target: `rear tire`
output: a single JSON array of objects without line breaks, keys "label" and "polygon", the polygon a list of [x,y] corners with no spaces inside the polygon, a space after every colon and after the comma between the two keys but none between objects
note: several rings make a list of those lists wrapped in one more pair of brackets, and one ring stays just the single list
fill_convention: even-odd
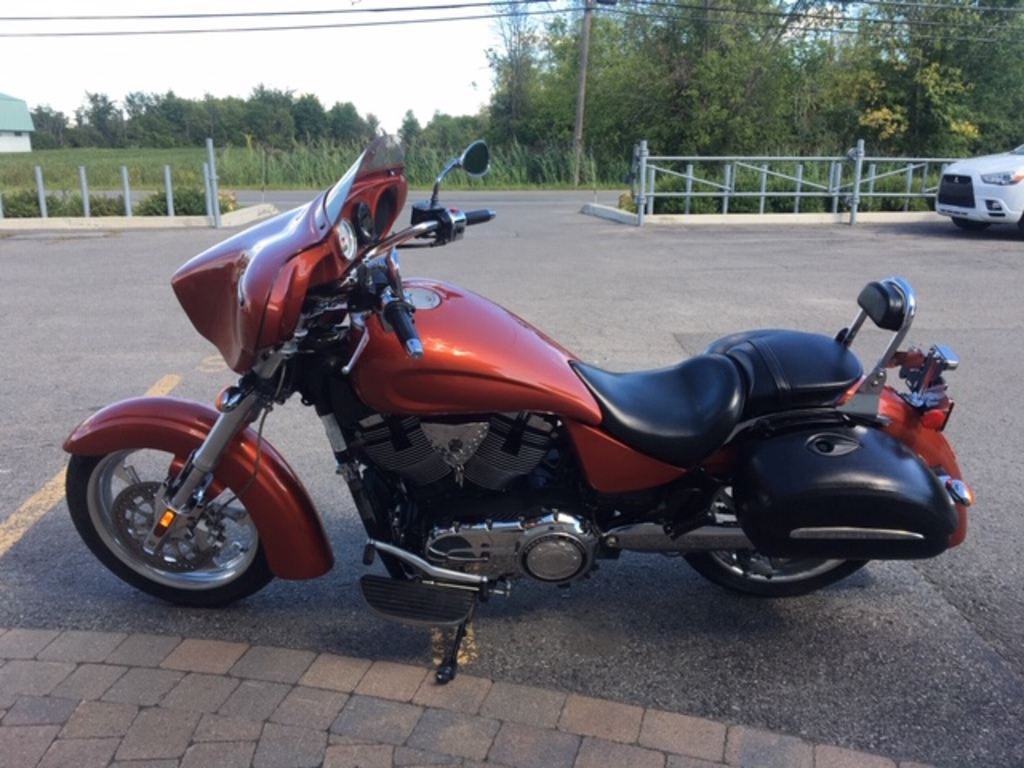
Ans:
[{"label": "rear tire", "polygon": [[971,220],[960,217],[952,217],[953,224],[959,228],[966,231],[981,231],[987,229],[990,225],[990,223]]},{"label": "rear tire", "polygon": [[130,449],[96,457],[71,456],[66,478],[67,501],[74,525],[93,554],[119,578],[141,591],[171,603],[195,607],[212,607],[225,605],[255,593],[273,579],[256,526],[244,505],[228,490],[208,500],[198,521],[190,528],[175,523],[158,552],[148,555],[141,545],[156,520],[159,507],[155,502],[176,458],[173,454],[151,449]]},{"label": "rear tire", "polygon": [[691,567],[708,580],[731,591],[761,597],[792,597],[804,595],[838,582],[864,567],[869,561],[811,559],[807,558],[786,559],[782,558],[768,558],[753,550],[733,550],[729,551],[695,552],[685,554],[684,558]]}]

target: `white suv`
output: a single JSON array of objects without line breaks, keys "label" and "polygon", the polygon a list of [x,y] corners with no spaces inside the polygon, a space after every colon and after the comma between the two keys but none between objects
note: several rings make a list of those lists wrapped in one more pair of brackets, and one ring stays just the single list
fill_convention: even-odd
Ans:
[{"label": "white suv", "polygon": [[955,162],[944,169],[936,200],[935,212],[951,217],[954,224],[965,230],[980,230],[997,223],[1017,224],[1024,231],[1024,149],[1023,145],[1007,153],[985,156]]}]

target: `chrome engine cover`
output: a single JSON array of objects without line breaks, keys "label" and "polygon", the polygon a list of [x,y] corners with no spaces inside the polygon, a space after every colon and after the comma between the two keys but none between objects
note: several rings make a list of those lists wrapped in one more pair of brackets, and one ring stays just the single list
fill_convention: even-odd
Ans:
[{"label": "chrome engine cover", "polygon": [[477,524],[459,524],[436,528],[429,534],[426,546],[426,559],[440,566],[485,576],[492,580],[511,579],[524,575],[542,582],[558,584],[568,583],[587,574],[593,565],[599,537],[586,521],[565,512],[552,511],[542,516],[510,522],[489,522]]},{"label": "chrome engine cover", "polygon": [[498,414],[490,414],[489,420],[452,423],[422,421],[415,417],[388,417],[373,415],[360,421],[356,430],[361,447],[375,464],[400,475],[413,486],[426,486],[453,475],[460,486],[467,482],[491,490],[501,490],[512,481],[533,471],[540,463],[549,450],[553,439],[554,425],[549,419],[535,414]]}]

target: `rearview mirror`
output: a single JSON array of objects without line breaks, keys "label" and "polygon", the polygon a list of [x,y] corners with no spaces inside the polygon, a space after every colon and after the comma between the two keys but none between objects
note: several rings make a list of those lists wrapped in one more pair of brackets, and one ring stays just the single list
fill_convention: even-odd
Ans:
[{"label": "rearview mirror", "polygon": [[484,141],[479,140],[472,143],[463,153],[460,159],[461,165],[468,176],[479,177],[485,175],[489,170],[489,149]]}]

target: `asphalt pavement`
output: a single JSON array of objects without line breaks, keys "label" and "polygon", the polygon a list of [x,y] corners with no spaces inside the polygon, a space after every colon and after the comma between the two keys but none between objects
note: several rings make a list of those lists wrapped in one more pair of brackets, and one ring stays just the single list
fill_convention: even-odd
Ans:
[{"label": "asphalt pavement", "polygon": [[[446,279],[487,295],[541,328],[585,360],[616,371],[662,366],[696,353],[715,337],[752,327],[788,327],[832,333],[853,318],[856,295],[866,281],[898,273],[914,284],[921,302],[912,340],[946,343],[959,353],[962,367],[948,377],[957,406],[948,432],[977,498],[966,544],[931,561],[876,563],[839,584],[802,599],[767,601],[736,597],[705,582],[677,559],[627,554],[566,591],[525,582],[479,611],[464,673],[468,677],[699,719],[855,753],[939,766],[1024,765],[1024,604],[1018,543],[1024,531],[1012,490],[1020,486],[1020,416],[1008,397],[1023,372],[1018,335],[1022,325],[1021,237],[1012,229],[962,234],[944,220],[900,224],[810,225],[651,224],[640,230],[578,213],[593,196],[555,193],[450,194],[449,204],[498,209],[499,218],[446,248],[404,254],[402,273]],[[359,598],[361,531],[315,416],[293,402],[271,414],[266,434],[297,470],[323,515],[339,563],[329,575],[312,582],[279,582],[228,610],[206,611],[168,607],[133,591],[102,569],[76,537],[55,482],[66,460],[60,444],[79,420],[108,402],[140,394],[173,375],[173,394],[207,402],[233,378],[177,308],[167,278],[184,260],[229,234],[207,229],[0,232],[5,364],[0,370],[7,406],[0,415],[0,523],[10,544],[0,555],[0,626],[8,630],[163,636],[323,654],[429,670],[433,653],[431,633],[384,623],[369,614]],[[666,750],[667,765],[700,765]],[[865,339],[866,359],[881,351]]]}]

